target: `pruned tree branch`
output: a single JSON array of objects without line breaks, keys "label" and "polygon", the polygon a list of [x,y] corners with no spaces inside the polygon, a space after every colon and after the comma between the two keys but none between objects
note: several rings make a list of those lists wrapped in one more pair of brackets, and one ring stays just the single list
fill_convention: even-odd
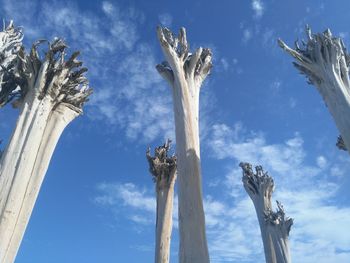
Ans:
[{"label": "pruned tree branch", "polygon": [[244,187],[254,204],[260,227],[264,247],[266,262],[269,263],[291,263],[289,244],[288,238],[291,227],[293,223],[293,219],[286,217],[285,214],[284,209],[281,203],[277,201],[277,208],[276,212],[273,211],[271,202],[272,194],[274,190],[274,182],[267,172],[264,172],[262,166],[256,166],[254,172],[250,163],[240,163],[243,173],[242,179]]},{"label": "pruned tree branch", "polygon": [[309,84],[313,84],[317,88],[329,110],[342,136],[344,147],[339,147],[342,149],[350,149],[350,92],[349,69],[350,57],[341,38],[334,37],[329,29],[326,30],[322,33],[313,34],[308,26],[306,28],[306,42],[298,43],[298,41],[295,42],[295,48],[293,49],[286,45],[282,40],[278,39],[278,45],[295,58],[294,66],[298,69],[300,73],[306,76]]}]

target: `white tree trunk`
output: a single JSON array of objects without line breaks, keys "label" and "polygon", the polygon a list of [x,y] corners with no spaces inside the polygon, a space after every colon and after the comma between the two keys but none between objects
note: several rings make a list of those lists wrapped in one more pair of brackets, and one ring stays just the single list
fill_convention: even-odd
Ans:
[{"label": "white tree trunk", "polygon": [[265,174],[261,166],[256,166],[256,173],[253,172],[252,167],[249,163],[241,163],[240,165],[243,171],[243,175],[242,179],[244,187],[246,191],[252,200],[255,207],[256,212],[260,227],[263,243],[265,255],[266,263],[290,263],[291,259],[288,239],[290,230],[293,223],[292,219],[285,217],[283,206],[277,201],[278,211],[273,213],[271,199],[274,188],[274,181],[265,171]]},{"label": "white tree trunk", "polygon": [[341,137],[338,141],[337,146],[342,149],[350,149],[350,94],[349,65],[350,57],[346,50],[345,46],[340,38],[333,37],[329,29],[323,33],[317,34],[312,34],[310,28],[306,28],[307,41],[301,48],[296,41],[295,51],[289,47],[281,40],[279,40],[279,45],[297,60],[293,63],[299,71],[307,77],[310,84],[315,85],[325,102],[340,132]]},{"label": "white tree trunk", "polygon": [[209,256],[208,252],[205,228],[205,220],[202,197],[202,188],[200,164],[199,127],[198,121],[199,113],[199,94],[201,85],[203,81],[209,73],[211,68],[211,53],[209,49],[204,49],[200,48],[193,54],[189,54],[185,31],[182,27],[177,38],[166,28],[158,27],[157,31],[162,50],[167,61],[157,66],[159,73],[169,82],[172,87],[174,111],[176,135],[176,152],[178,160],[177,165],[179,188],[179,218],[180,246],[179,257],[181,263],[204,263],[209,262]]},{"label": "white tree trunk", "polygon": [[155,157],[151,157],[149,149],[147,152],[147,156],[150,166],[150,171],[156,184],[157,209],[156,214],[156,235],[155,258],[155,263],[167,263],[169,262],[172,225],[173,203],[174,195],[174,188],[176,177],[176,156],[168,157],[168,151],[170,147],[170,139],[164,145],[156,148],[155,151]]},{"label": "white tree trunk", "polygon": [[82,105],[91,91],[85,87],[86,79],[81,75],[87,70],[79,68],[82,64],[76,60],[78,53],[74,53],[68,61],[63,60],[64,52],[66,45],[62,40],[56,39],[50,46],[44,61],[40,61],[34,45],[30,54],[22,58],[22,63],[18,69],[22,84],[21,91],[26,94],[16,103],[22,108],[14,132],[7,148],[3,154],[0,163],[0,263],[13,263],[23,236],[48,166],[56,145],[65,127],[76,117],[80,114]]}]

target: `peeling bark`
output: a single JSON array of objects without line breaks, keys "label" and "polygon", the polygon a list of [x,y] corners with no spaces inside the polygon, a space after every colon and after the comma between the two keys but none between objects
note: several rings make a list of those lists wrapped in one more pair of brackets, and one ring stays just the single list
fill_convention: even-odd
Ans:
[{"label": "peeling bark", "polygon": [[156,67],[161,76],[166,79],[172,88],[176,137],[176,146],[178,181],[179,183],[179,221],[180,243],[179,259],[181,263],[204,263],[209,262],[209,257],[205,229],[205,217],[203,207],[200,162],[199,127],[198,123],[199,113],[199,96],[200,88],[202,83],[209,73],[212,66],[211,60],[212,56],[210,50],[206,48],[198,48],[194,54],[189,53],[189,46],[187,42],[185,29],[181,27],[178,37],[174,36],[170,29],[158,27],[157,30],[158,38],[166,61]]},{"label": "peeling bark", "polygon": [[18,83],[20,83],[21,96],[15,99],[14,105],[20,108],[20,114],[10,141],[0,160],[0,262],[12,263],[14,260],[28,222],[52,155],[56,145],[65,127],[76,117],[81,114],[83,104],[91,93],[86,79],[83,75],[87,68],[81,68],[82,63],[76,59],[80,52],[75,52],[66,62],[64,58],[67,46],[62,39],[54,39],[43,59],[40,58],[37,49],[38,45],[46,41],[39,41],[34,44],[29,54],[25,53],[22,47],[19,53],[20,61],[17,68]]},{"label": "peeling bark", "polygon": [[294,66],[303,74],[308,78],[309,84],[313,84],[317,89],[321,95],[333,118],[337,127],[340,131],[344,146],[340,149],[350,149],[350,94],[349,69],[350,57],[342,40],[333,36],[330,30],[328,29],[322,33],[312,34],[310,28],[306,27],[307,42],[300,47],[297,41],[295,44],[295,49],[290,48],[282,40],[278,40],[279,46],[295,58],[296,62],[293,62]]},{"label": "peeling bark", "polygon": [[169,262],[172,225],[173,199],[174,199],[174,188],[176,177],[176,156],[169,157],[168,152],[170,148],[170,140],[166,140],[168,141],[162,146],[156,148],[154,158],[150,154],[150,150],[149,148],[146,154],[149,164],[151,173],[156,186],[157,209],[156,216],[156,236],[155,259],[155,263],[167,263]]},{"label": "peeling bark", "polygon": [[292,219],[285,216],[285,213],[282,205],[277,200],[277,210],[275,213],[272,209],[271,199],[274,188],[274,180],[265,172],[264,172],[261,166],[256,166],[256,171],[254,174],[251,163],[239,163],[243,171],[243,175],[242,179],[244,187],[254,204],[260,227],[263,242],[265,257],[267,263],[290,263],[291,259],[288,239],[290,230],[293,223]]}]

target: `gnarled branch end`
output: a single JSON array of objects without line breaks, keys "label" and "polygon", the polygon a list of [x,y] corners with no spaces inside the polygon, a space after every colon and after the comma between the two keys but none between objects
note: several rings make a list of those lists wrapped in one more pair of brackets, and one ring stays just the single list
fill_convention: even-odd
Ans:
[{"label": "gnarled branch end", "polygon": [[21,29],[14,26],[13,20],[12,22],[11,20],[7,26],[4,25],[4,29],[0,33],[0,94],[0,108],[2,107],[16,98],[21,96],[21,91],[18,87],[20,80],[18,74],[18,65],[20,61],[19,54],[23,48],[22,44],[23,34]]},{"label": "gnarled branch end", "polygon": [[147,149],[146,156],[149,163],[149,170],[153,177],[153,179],[157,184],[157,186],[168,186],[168,188],[175,178],[176,164],[176,155],[168,156],[170,148],[171,140],[168,139],[162,146],[156,147],[154,152],[154,156],[151,156],[150,152],[150,148]]},{"label": "gnarled branch end", "polygon": [[167,61],[157,65],[157,70],[165,79],[171,83],[174,81],[174,71],[178,72],[180,69],[186,78],[192,78],[200,86],[209,73],[212,67],[212,54],[210,49],[206,48],[198,48],[194,54],[189,53],[189,45],[187,41],[186,31],[185,28],[181,28],[177,37],[168,28],[158,26],[157,30],[158,38]]},{"label": "gnarled branch end", "polygon": [[259,196],[265,196],[269,198],[271,198],[272,193],[274,190],[274,183],[273,178],[269,176],[267,172],[264,172],[262,166],[256,166],[255,168],[255,172],[253,171],[252,166],[250,163],[246,163],[242,162],[238,165],[242,168],[243,173],[242,180],[244,187],[246,191],[253,200]]},{"label": "gnarled branch end", "polygon": [[341,38],[334,37],[329,29],[326,30],[322,33],[312,34],[310,27],[306,25],[306,33],[307,41],[299,43],[297,40],[295,43],[295,47],[293,50],[280,39],[278,41],[278,45],[297,60],[293,64],[298,70],[308,78],[308,83],[316,85],[319,89],[321,84],[325,82],[332,83],[336,79],[341,80],[346,87],[349,88],[349,67],[350,57]]},{"label": "gnarled branch end", "polygon": [[286,239],[289,235],[290,231],[293,224],[293,219],[288,217],[286,217],[283,205],[278,201],[276,201],[277,205],[277,209],[276,212],[275,212],[271,210],[265,211],[265,222],[274,226],[274,227],[278,227],[280,229],[280,233],[282,233]]}]

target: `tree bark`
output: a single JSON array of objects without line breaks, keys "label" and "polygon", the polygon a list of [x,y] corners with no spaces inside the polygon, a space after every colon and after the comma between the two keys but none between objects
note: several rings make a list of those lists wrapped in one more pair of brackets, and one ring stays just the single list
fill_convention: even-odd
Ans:
[{"label": "tree bark", "polygon": [[306,27],[307,42],[300,47],[297,41],[295,44],[295,49],[290,48],[281,40],[279,40],[279,45],[292,56],[297,60],[293,64],[298,70],[308,78],[309,84],[313,84],[317,88],[330,112],[341,135],[341,144],[338,139],[337,146],[343,150],[350,149],[350,94],[349,69],[350,57],[346,50],[345,46],[342,40],[333,36],[329,29],[322,33],[316,34],[312,34],[310,28]]},{"label": "tree bark", "polygon": [[170,148],[170,139],[164,145],[156,148],[154,157],[151,157],[149,148],[146,155],[150,166],[150,171],[153,176],[153,179],[156,184],[157,209],[156,214],[156,236],[155,259],[155,263],[168,263],[170,254],[170,246],[172,227],[173,200],[174,198],[174,188],[176,177],[176,156],[168,157],[168,152]]},{"label": "tree bark", "polygon": [[176,152],[178,160],[177,165],[179,188],[179,221],[180,243],[179,259],[181,263],[204,263],[209,262],[209,256],[206,237],[205,226],[205,217],[203,208],[200,163],[199,128],[198,122],[199,112],[199,94],[201,85],[203,81],[209,73],[211,68],[211,53],[209,49],[198,48],[194,54],[189,54],[189,47],[187,42],[185,29],[181,28],[178,37],[175,37],[169,29],[158,27],[157,31],[160,44],[166,61],[161,64],[157,65],[157,70],[170,84],[172,88],[176,137]]},{"label": "tree bark", "polygon": [[278,207],[277,212],[273,212],[272,208],[271,199],[274,188],[274,180],[265,172],[264,172],[261,166],[256,166],[256,173],[253,172],[252,167],[249,163],[240,163],[243,173],[242,181],[246,191],[252,200],[254,205],[259,223],[264,247],[265,257],[267,263],[290,263],[291,259],[288,239],[290,230],[293,223],[292,219],[286,217],[283,207],[277,200],[277,205]]},{"label": "tree bark", "polygon": [[0,32],[0,66],[1,64],[0,73],[0,108],[4,106],[19,94],[19,91],[16,90],[18,84],[17,67],[20,61],[18,55],[22,48],[22,42],[23,36],[22,31],[14,26],[13,21],[10,21],[9,25]]},{"label": "tree bark", "polygon": [[18,70],[22,85],[21,90],[24,95],[14,103],[22,109],[11,139],[7,148],[2,155],[0,163],[0,262],[13,263],[18,250],[43,180],[56,145],[65,127],[76,117],[81,113],[82,106],[91,92],[87,87],[87,81],[82,74],[86,71],[76,59],[79,53],[74,53],[68,61],[64,61],[66,45],[62,40],[56,38],[50,46],[43,61],[40,60],[36,49],[38,44],[34,44],[29,55],[23,53]]}]

